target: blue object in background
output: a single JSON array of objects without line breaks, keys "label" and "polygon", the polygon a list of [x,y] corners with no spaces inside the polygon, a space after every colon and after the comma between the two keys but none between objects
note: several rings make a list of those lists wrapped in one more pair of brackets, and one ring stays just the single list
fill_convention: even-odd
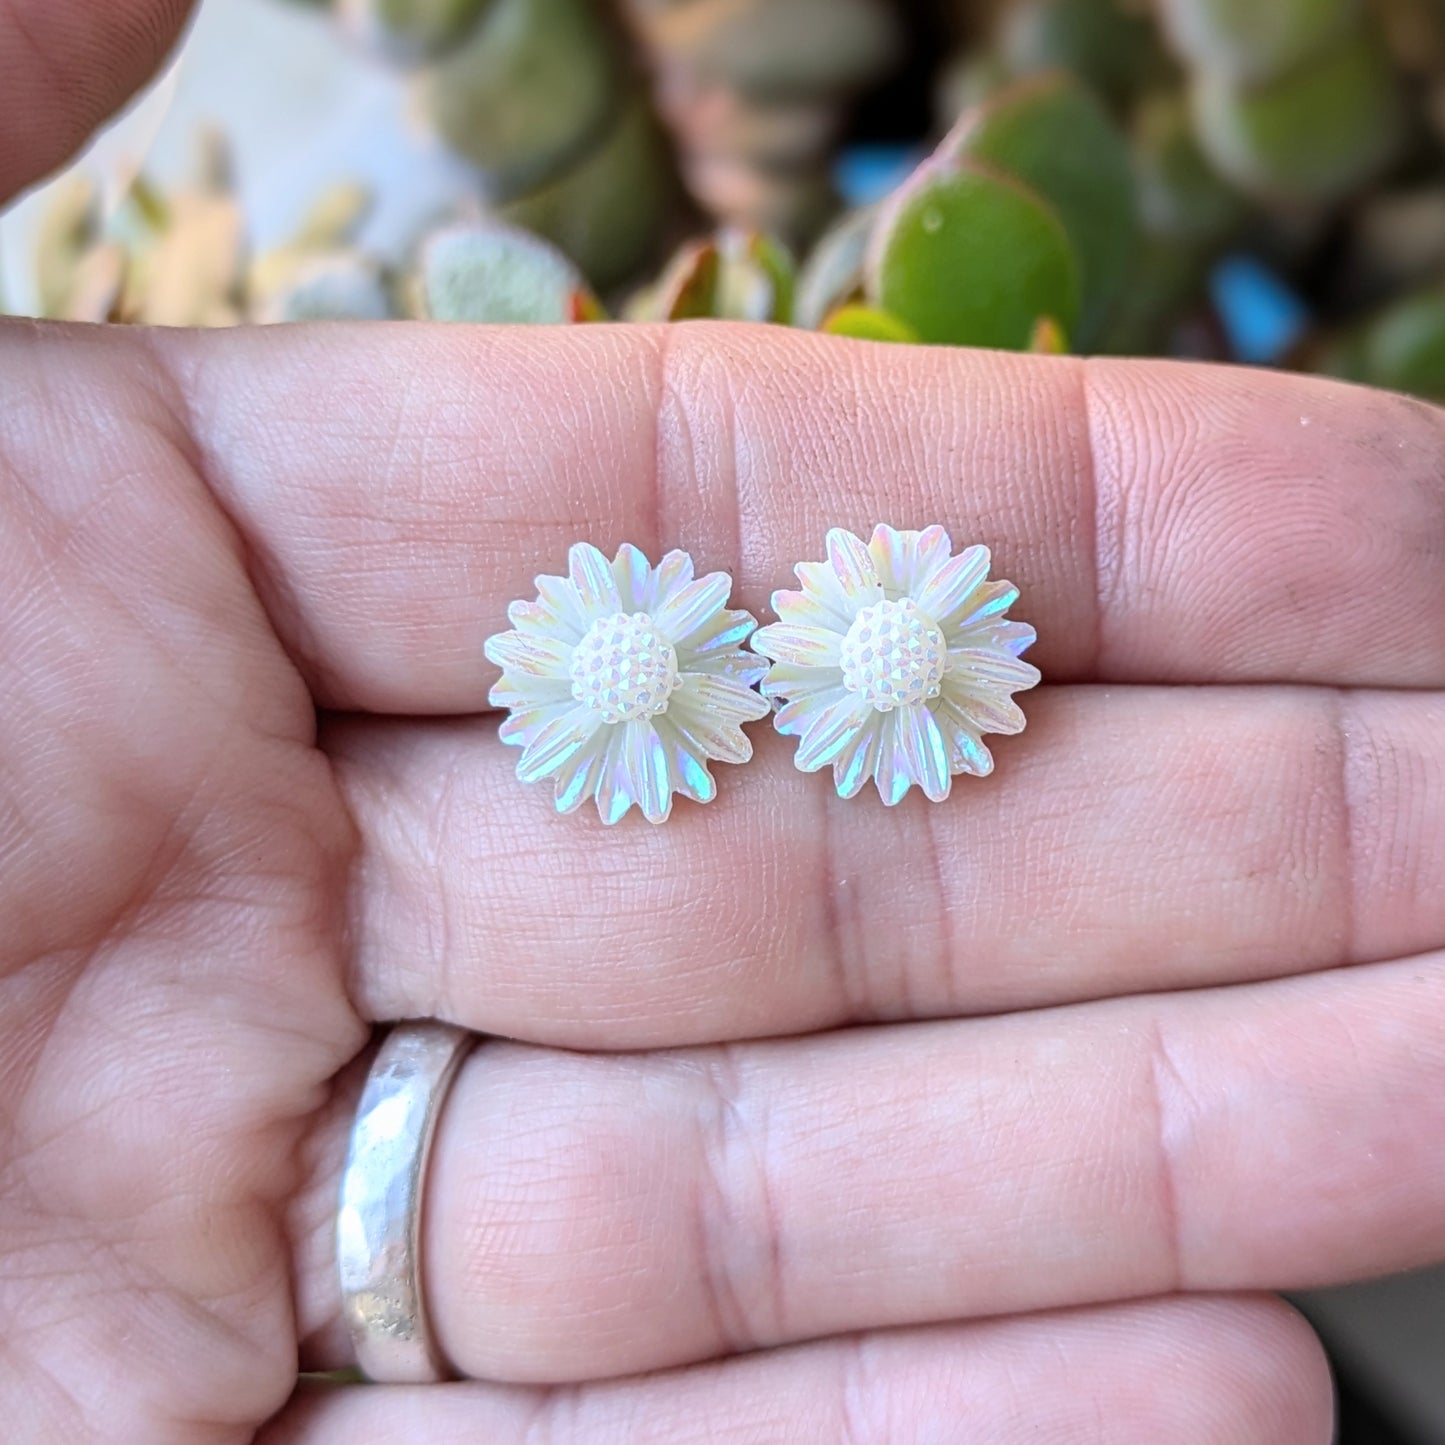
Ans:
[{"label": "blue object in background", "polygon": [[835,164],[833,175],[835,185],[845,202],[851,207],[867,206],[883,198],[904,181],[923,158],[924,153],[915,146],[892,144],[865,144],[851,147],[841,153]]},{"label": "blue object in background", "polygon": [[1222,260],[1211,277],[1211,296],[1226,331],[1234,356],[1244,363],[1269,366],[1280,362],[1308,328],[1310,317],[1304,302],[1268,267],[1249,255],[1233,255]]}]

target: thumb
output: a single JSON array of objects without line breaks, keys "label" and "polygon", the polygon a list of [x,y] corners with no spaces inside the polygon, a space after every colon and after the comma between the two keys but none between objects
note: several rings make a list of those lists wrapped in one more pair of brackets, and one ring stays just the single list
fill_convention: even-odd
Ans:
[{"label": "thumb", "polygon": [[0,0],[0,204],[59,165],[81,146],[93,130],[151,76],[173,44],[190,9],[192,0]]}]

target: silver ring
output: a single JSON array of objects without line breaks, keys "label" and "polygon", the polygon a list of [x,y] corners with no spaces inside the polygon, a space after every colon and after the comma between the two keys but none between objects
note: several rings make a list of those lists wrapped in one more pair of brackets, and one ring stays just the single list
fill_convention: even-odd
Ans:
[{"label": "silver ring", "polygon": [[336,1231],[336,1251],[344,1316],[354,1342],[358,1366],[367,1377],[378,1383],[435,1383],[452,1377],[430,1328],[423,1289],[420,1241],[428,1160],[438,1118],[458,1068],[477,1036],[436,1021],[396,1024],[378,1052],[365,1083],[352,1129],[342,1181]]}]

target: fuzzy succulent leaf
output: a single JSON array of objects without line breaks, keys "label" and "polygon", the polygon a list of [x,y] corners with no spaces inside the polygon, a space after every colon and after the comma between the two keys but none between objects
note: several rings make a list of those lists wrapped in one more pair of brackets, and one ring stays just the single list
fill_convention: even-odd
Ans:
[{"label": "fuzzy succulent leaf", "polygon": [[1329,203],[1351,194],[1389,162],[1403,136],[1404,119],[1397,77],[1379,40],[1365,33],[1348,37],[1343,43],[1262,89],[1241,87],[1215,72],[1200,72],[1192,91],[1193,114],[1200,143],[1211,162],[1240,188],[1265,200],[1301,203]]},{"label": "fuzzy succulent leaf", "polygon": [[458,322],[565,324],[588,318],[587,313],[600,311],[579,272],[565,256],[541,239],[503,225],[456,226],[433,234],[422,246],[415,280],[417,313],[427,319]]},{"label": "fuzzy succulent leaf", "polygon": [[939,149],[940,156],[968,157],[997,172],[1021,181],[1049,204],[1063,226],[1079,264],[1082,307],[1076,331],[1080,346],[1091,347],[1132,274],[1138,240],[1137,202],[1130,157],[1124,140],[1093,94],[1073,76],[1058,72],[1015,85],[961,119]]},{"label": "fuzzy succulent leaf", "polygon": [[925,342],[1020,350],[1028,348],[1040,317],[1053,317],[1067,332],[1077,321],[1080,303],[1079,268],[1063,225],[1045,201],[1021,183],[987,170],[972,161],[927,163],[894,195],[882,215],[871,246],[867,270],[867,299],[907,323]]}]

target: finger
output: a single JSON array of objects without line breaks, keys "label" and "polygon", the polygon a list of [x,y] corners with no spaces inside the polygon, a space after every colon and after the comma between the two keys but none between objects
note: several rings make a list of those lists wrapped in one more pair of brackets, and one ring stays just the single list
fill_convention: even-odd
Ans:
[{"label": "finger", "polygon": [[[539,1383],[630,1373],[848,1331],[1013,1313],[1184,1291],[1310,1287],[1421,1264],[1445,1254],[1445,955],[1422,960],[1176,998],[1116,1001],[1027,1016],[861,1030],[814,1039],[645,1056],[583,1056],[484,1042],[460,1074],[436,1138],[425,1242],[433,1320],[446,1353],[467,1376]],[[337,1302],[326,1227],[302,1250],[303,1315],[324,1347]],[[317,1195],[333,1202],[346,1130],[332,1123]]]},{"label": "finger", "polygon": [[483,708],[494,671],[480,661],[480,643],[539,572],[558,570],[571,541],[691,548],[701,566],[734,571],[742,603],[760,613],[799,559],[817,558],[827,527],[946,523],[957,542],[990,542],[999,569],[1024,589],[1018,614],[1040,630],[1037,660],[1051,680],[1222,681],[1282,680],[1396,686],[1445,685],[1445,485],[1440,481],[1441,414],[1418,403],[1295,377],[1150,363],[1078,362],[921,348],[878,348],[795,332],[716,326],[664,328],[299,330],[282,334],[157,338],[173,366],[200,465],[252,544],[260,583],[276,623],[327,705],[371,711],[465,712]]},{"label": "finger", "polygon": [[1424,952],[1445,942],[1445,704],[1434,695],[1277,689],[1173,689],[1048,688],[1030,699],[1031,726],[996,778],[941,807],[844,804],[819,780],[797,774],[783,740],[762,737],[756,762],[706,810],[680,810],[665,829],[625,829],[599,840],[595,819],[558,819],[544,790],[519,790],[512,756],[485,721],[417,726],[366,720],[334,724],[324,740],[362,839],[354,920],[354,996],[370,1018],[445,1017],[482,1032],[592,1049],[652,1047],[811,1031],[850,1022],[947,1016],[1247,980]]},{"label": "finger", "polygon": [[430,1445],[527,1445],[540,1439],[555,1445],[828,1445],[879,1445],[958,1440],[960,1421],[968,1421],[967,1438],[1002,1445],[1065,1441],[1073,1445],[1143,1445],[1186,1440],[1193,1445],[1324,1445],[1331,1439],[1332,1395],[1327,1363],[1304,1321],[1279,1302],[1265,1299],[1182,1299],[958,1327],[843,1339],[643,1379],[556,1390],[469,1384],[437,1387],[312,1389],[297,1397],[257,1445],[390,1445],[402,1439]]},{"label": "finger", "polygon": [[149,79],[173,44],[191,7],[188,0],[5,0],[0,5],[0,203],[63,162],[81,146],[93,130]]}]

